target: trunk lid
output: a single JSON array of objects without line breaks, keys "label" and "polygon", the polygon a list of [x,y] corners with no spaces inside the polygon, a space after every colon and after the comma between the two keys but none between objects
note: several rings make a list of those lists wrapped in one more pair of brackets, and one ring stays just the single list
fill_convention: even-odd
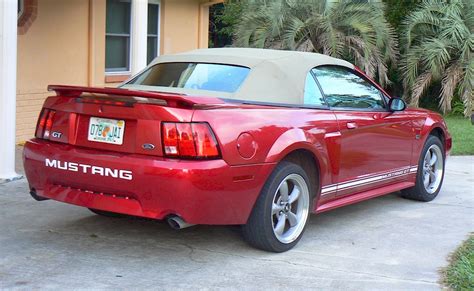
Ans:
[{"label": "trunk lid", "polygon": [[113,88],[100,88],[52,85],[48,87],[48,91],[55,91],[57,95],[48,98],[45,102],[38,126],[41,124],[43,117],[45,126],[48,131],[49,140],[92,149],[106,150],[131,154],[139,154],[163,156],[163,151],[161,137],[161,122],[191,122],[195,106],[222,104],[222,100],[217,98],[189,96],[184,95]]}]

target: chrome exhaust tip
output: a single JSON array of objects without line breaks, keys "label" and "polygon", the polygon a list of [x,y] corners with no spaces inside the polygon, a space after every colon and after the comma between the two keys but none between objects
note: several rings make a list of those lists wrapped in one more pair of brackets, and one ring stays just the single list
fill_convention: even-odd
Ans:
[{"label": "chrome exhaust tip", "polygon": [[172,216],[168,218],[167,221],[170,227],[176,230],[177,230],[189,227],[194,226],[194,224],[190,224],[186,222],[181,218],[177,216]]}]

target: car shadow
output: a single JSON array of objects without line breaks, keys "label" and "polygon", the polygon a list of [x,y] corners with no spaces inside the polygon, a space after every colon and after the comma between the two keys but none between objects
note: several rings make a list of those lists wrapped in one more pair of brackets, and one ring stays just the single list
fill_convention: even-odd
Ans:
[{"label": "car shadow", "polygon": [[[86,244],[100,248],[105,246],[110,250],[116,249],[120,255],[135,255],[136,247],[140,246],[141,252],[152,254],[152,249],[164,249],[168,251],[182,252],[188,257],[190,252],[231,254],[238,250],[240,256],[261,254],[265,253],[248,246],[243,240],[241,236],[240,226],[215,226],[199,225],[179,230],[175,230],[169,227],[165,221],[129,217],[121,218],[113,218],[90,214],[81,213],[85,218],[58,220],[48,226],[53,234],[65,237],[75,237],[80,238],[68,240],[71,248],[78,248],[74,244]],[[394,194],[384,196],[316,215],[311,215],[305,234],[296,249],[305,248],[305,244],[309,243],[316,238],[323,236],[325,240],[335,239],[338,231],[344,225],[361,223],[369,217],[374,216],[382,218],[386,209],[398,209],[408,202]],[[385,210],[380,209],[382,204]]]}]

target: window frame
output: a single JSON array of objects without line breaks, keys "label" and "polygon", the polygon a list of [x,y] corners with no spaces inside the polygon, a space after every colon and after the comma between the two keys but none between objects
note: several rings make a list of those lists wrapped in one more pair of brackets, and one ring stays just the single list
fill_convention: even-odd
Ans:
[{"label": "window frame", "polygon": [[[311,71],[320,89],[322,94],[324,97],[329,109],[333,111],[349,111],[370,112],[389,112],[388,105],[386,100],[385,95],[378,87],[374,82],[356,70],[344,66],[329,64],[321,65],[314,67]],[[329,102],[327,102],[327,98],[314,70],[323,67],[332,67],[341,68],[361,78],[367,82],[376,89],[380,96],[383,103],[383,109],[365,108],[341,107],[333,107],[329,105]]]},{"label": "window frame", "polygon": [[[128,61],[127,64],[128,67],[124,68],[112,69],[108,69],[105,63],[105,76],[114,76],[129,75],[131,74],[132,60],[132,37],[133,31],[132,24],[133,26],[132,19],[132,13],[133,15],[132,6],[132,0],[128,1],[130,5],[129,29],[127,48]],[[125,34],[107,33],[107,26],[106,24],[105,35],[105,56],[104,61],[106,61],[107,55],[107,37],[110,36],[114,37],[115,36],[122,37],[126,36]],[[107,12],[107,5],[106,7],[106,14]]]},{"label": "window frame", "polygon": [[[305,86],[304,84],[302,103],[300,107],[302,108],[315,109],[320,109],[329,110],[330,108],[325,95],[324,94],[320,85],[313,71],[313,69],[317,68],[318,67],[313,67],[315,68],[310,69],[306,75],[304,80]],[[316,105],[306,104],[305,105],[304,100],[306,89],[306,80],[308,77],[308,75],[311,75],[316,84],[317,88],[320,92],[323,99],[326,105]]]}]

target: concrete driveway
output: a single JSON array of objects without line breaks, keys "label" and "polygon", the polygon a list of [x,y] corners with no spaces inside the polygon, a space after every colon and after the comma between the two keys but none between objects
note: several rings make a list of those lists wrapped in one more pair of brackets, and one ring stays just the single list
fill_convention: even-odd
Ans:
[{"label": "concrete driveway", "polygon": [[474,157],[449,157],[444,186],[438,198],[429,204],[402,199],[394,194],[312,217],[304,236],[295,249],[283,254],[273,254],[252,249],[241,240],[238,227],[199,226],[179,231],[171,230],[165,223],[135,219],[116,219],[97,216],[85,209],[52,201],[36,202],[29,197],[27,183],[23,180],[0,185],[0,288],[34,289],[38,288],[73,289],[104,289],[108,288],[135,289],[268,289],[333,289],[337,290],[386,289],[408,290],[413,289],[440,289],[438,269],[447,265],[447,257],[474,229]]}]

